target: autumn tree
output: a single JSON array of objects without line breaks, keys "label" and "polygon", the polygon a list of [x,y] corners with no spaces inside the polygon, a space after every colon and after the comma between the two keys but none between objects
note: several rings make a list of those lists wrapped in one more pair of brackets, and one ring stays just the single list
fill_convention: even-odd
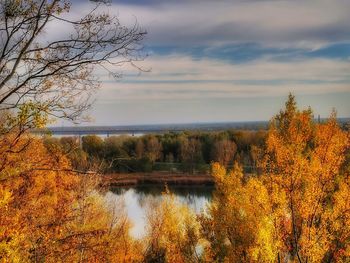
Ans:
[{"label": "autumn tree", "polygon": [[160,142],[157,137],[152,135],[145,138],[146,149],[145,154],[148,159],[153,163],[162,157],[162,146]]},{"label": "autumn tree", "polygon": [[[108,211],[102,202],[95,186],[88,186],[85,179],[90,179],[91,174],[74,169],[62,151],[65,147],[45,147],[40,139],[29,136],[25,131],[32,128],[41,128],[47,124],[49,116],[76,121],[90,105],[90,96],[99,85],[95,70],[102,70],[117,78],[121,76],[118,72],[119,66],[143,59],[141,42],[145,33],[136,23],[130,27],[122,25],[117,18],[101,10],[105,1],[97,1],[90,11],[81,18],[74,18],[69,12],[73,1],[63,0],[6,0],[0,2],[0,171],[0,261],[9,262],[80,262],[93,261],[114,262],[131,261],[134,253],[132,242],[128,234],[129,225],[127,220]],[[54,24],[65,27],[61,36],[46,37],[45,33]]]},{"label": "autumn tree", "polygon": [[84,136],[82,139],[82,146],[83,150],[93,157],[103,157],[104,151],[104,143],[103,139],[99,136],[95,135],[87,135],[89,136]]},{"label": "autumn tree", "polygon": [[349,250],[349,226],[348,222],[350,214],[348,198],[349,194],[349,176],[340,173],[340,169],[345,158],[345,152],[349,145],[349,139],[347,134],[338,127],[334,112],[327,122],[319,124],[314,123],[311,109],[301,111],[297,109],[294,96],[290,95],[285,108],[272,120],[268,134],[264,159],[261,166],[265,174],[263,179],[268,190],[273,214],[277,240],[284,245],[279,248],[279,257],[281,261],[290,257],[299,262],[308,262],[335,261],[342,262]]},{"label": "autumn tree", "polygon": [[[90,173],[80,177],[78,172],[71,168],[68,160],[62,153],[61,148],[51,148],[50,153],[39,138],[24,138],[30,135],[22,135],[15,147],[10,151],[3,152],[0,165],[0,261],[9,262],[82,262],[90,261],[99,262],[115,262],[130,261],[138,255],[134,242],[129,235],[130,224],[123,211],[122,207],[109,208],[97,190],[98,179]],[[31,139],[31,143],[27,145],[27,139]],[[2,139],[0,149],[7,146],[2,144]],[[15,136],[13,133],[5,136]]]},{"label": "autumn tree", "polygon": [[202,156],[202,148],[201,150],[202,145],[200,141],[198,139],[194,138],[189,138],[185,137],[181,139],[180,144],[180,151],[181,161],[189,166],[190,173],[194,173],[196,164],[202,161],[203,157]]},{"label": "autumn tree", "polygon": [[166,190],[162,195],[162,199],[152,201],[147,209],[147,231],[144,240],[145,247],[144,250],[144,262],[166,262],[173,263],[196,262],[201,262],[202,256],[197,250],[200,241],[199,224],[193,211],[187,206],[178,201],[173,194]]},{"label": "autumn tree", "polygon": [[245,181],[242,170],[237,164],[233,170],[228,172],[224,167],[217,163],[213,163],[212,174],[215,180],[215,192],[207,213],[202,214],[200,218],[203,236],[207,241],[205,248],[206,262],[274,262],[277,257],[276,246],[274,238],[274,231],[272,218],[267,212],[270,208],[270,204],[267,190],[261,181],[257,178],[251,178]]},{"label": "autumn tree", "polygon": [[84,151],[80,145],[80,138],[76,137],[64,137],[60,138],[48,136],[46,136],[42,139],[44,144],[49,153],[53,151],[57,151],[57,149],[60,149],[64,155],[68,157],[73,168],[80,171],[86,171],[91,169],[90,161],[88,159],[88,154]]},{"label": "autumn tree", "polygon": [[350,230],[349,226],[350,214],[350,183],[348,171],[343,165],[349,148],[349,134],[340,128],[333,113],[326,123],[315,123],[310,109],[301,111],[297,109],[294,96],[290,95],[284,108],[271,122],[264,148],[256,149],[258,166],[261,175],[243,176],[242,171],[236,167],[230,173],[216,163],[213,167],[213,173],[216,188],[208,213],[202,215],[200,219],[204,238],[209,242],[204,251],[208,261],[229,262],[347,262],[350,254]]},{"label": "autumn tree", "polygon": [[229,164],[233,162],[234,156],[236,152],[237,148],[236,144],[232,141],[227,139],[223,139],[215,142],[213,146],[212,153],[212,160],[221,164],[224,166],[228,166]]}]

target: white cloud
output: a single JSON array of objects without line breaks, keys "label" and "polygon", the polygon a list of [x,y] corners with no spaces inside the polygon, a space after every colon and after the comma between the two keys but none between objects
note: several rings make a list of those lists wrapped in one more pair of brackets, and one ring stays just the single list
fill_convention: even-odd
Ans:
[{"label": "white cloud", "polygon": [[223,98],[279,96],[292,92],[299,95],[304,94],[318,94],[342,92],[350,92],[350,61],[345,61],[326,59],[302,59],[284,62],[263,59],[241,64],[234,64],[212,59],[195,60],[190,57],[173,55],[169,56],[154,56],[143,62],[144,66],[153,68],[151,72],[138,75],[127,75],[132,73],[131,69],[126,69],[124,79],[116,83],[105,76],[102,90],[99,95],[100,100],[106,102],[117,100],[129,99],[138,100],[153,99],[160,100],[169,99],[213,98]]},{"label": "white cloud", "polygon": [[[313,105],[322,116],[326,116],[332,107],[340,108],[341,116],[349,116],[349,107],[346,102],[350,95],[350,60],[299,57],[292,60],[289,52],[288,61],[277,61],[272,52],[271,57],[264,57],[243,63],[231,63],[223,60],[206,58],[194,59],[190,56],[176,54],[150,57],[139,65],[152,69],[152,72],[139,75],[131,68],[127,66],[120,68],[126,75],[120,82],[115,82],[102,71],[96,71],[103,81],[101,90],[97,94],[98,98],[94,115],[104,123],[142,123],[195,121],[267,119],[280,108],[286,95],[290,92],[312,101]],[[216,0],[172,0],[149,0],[153,4],[130,4],[125,1],[119,2],[115,0],[113,5],[104,10],[118,16],[122,22],[131,25],[137,20],[149,33],[147,37],[146,45],[165,47],[175,47],[184,50],[199,46],[207,49],[209,53],[211,48],[240,43],[251,43],[259,46],[276,48],[277,56],[285,48],[315,50],[334,43],[350,43],[350,0],[344,0]],[[57,38],[70,32],[62,23],[52,23],[44,38]],[[92,5],[85,2],[73,1],[73,9],[67,16],[77,18],[90,9]],[[275,96],[280,98],[275,106]]]}]

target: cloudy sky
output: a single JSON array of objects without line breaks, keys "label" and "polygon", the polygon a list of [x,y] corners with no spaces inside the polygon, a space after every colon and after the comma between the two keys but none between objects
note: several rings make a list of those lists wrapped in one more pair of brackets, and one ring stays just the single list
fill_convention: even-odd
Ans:
[{"label": "cloudy sky", "polygon": [[[148,33],[144,43],[148,58],[137,65],[152,71],[145,73],[141,73],[124,68],[120,71],[125,75],[122,80],[117,81],[107,76],[102,77],[102,86],[96,95],[96,101],[90,113],[94,120],[92,125],[108,125],[238,121],[268,120],[281,108],[289,92],[295,93],[300,107],[312,106],[315,114],[325,118],[335,107],[339,117],[350,117],[350,0],[344,0],[197,0],[113,0],[107,12],[118,16],[123,23],[129,24],[137,21]],[[73,1],[72,13],[82,13],[92,7],[90,1]]]}]

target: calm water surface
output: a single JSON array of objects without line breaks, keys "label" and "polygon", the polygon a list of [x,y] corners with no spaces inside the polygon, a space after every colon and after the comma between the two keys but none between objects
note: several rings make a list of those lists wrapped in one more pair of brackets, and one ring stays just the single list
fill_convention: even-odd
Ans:
[{"label": "calm water surface", "polygon": [[[146,209],[150,203],[161,199],[162,197],[161,193],[164,191],[164,187],[157,185],[146,185],[130,188],[113,188],[107,192],[105,197],[108,203],[116,203],[116,207],[122,203],[124,203],[126,212],[133,225],[130,233],[135,237],[141,237],[145,234],[146,218]],[[206,206],[211,199],[213,190],[215,188],[208,186],[177,186],[171,187],[170,185],[169,189],[181,203],[187,204],[194,212],[198,213],[205,210]]]}]

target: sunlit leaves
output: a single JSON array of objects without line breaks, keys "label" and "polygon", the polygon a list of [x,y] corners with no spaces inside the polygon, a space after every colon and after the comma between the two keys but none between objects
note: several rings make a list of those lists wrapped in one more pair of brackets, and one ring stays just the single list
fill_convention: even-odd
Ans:
[{"label": "sunlit leaves", "polygon": [[206,255],[211,260],[234,262],[271,262],[275,261],[320,262],[343,262],[349,254],[350,238],[350,224],[349,175],[341,169],[346,157],[346,153],[349,148],[349,135],[338,126],[334,112],[328,121],[323,123],[314,123],[311,109],[301,111],[297,109],[294,97],[290,95],[285,107],[271,122],[266,141],[266,146],[262,149],[254,149],[259,167],[262,175],[255,177],[244,176],[237,166],[232,171],[228,172],[218,164],[213,164],[213,174],[216,184],[216,191],[208,214],[201,217],[203,234],[209,242]]},{"label": "sunlit leaves", "polygon": [[[196,216],[188,206],[184,205],[168,191],[149,205],[146,235],[137,242],[129,236],[130,224],[122,207],[109,208],[99,194],[97,177],[73,170],[65,154],[78,147],[76,140],[62,140],[59,145],[55,139],[46,140],[46,148],[41,139],[18,133],[17,129],[5,131],[0,139],[0,260],[7,262],[197,262],[347,262],[350,256],[350,188],[349,163],[349,133],[339,128],[334,112],[327,122],[315,123],[310,109],[302,111],[297,109],[294,97],[290,96],[285,108],[272,120],[264,147],[250,147],[252,157],[257,164],[259,174],[245,174],[238,163],[230,170],[215,162],[211,167],[216,186],[212,201],[206,210]],[[6,117],[2,119],[22,123],[30,116],[36,125],[47,121],[36,104],[29,103],[21,107],[16,118]],[[181,158],[191,163],[202,158],[198,153],[202,144],[195,138],[183,140],[179,146]],[[152,137],[150,141],[135,148],[135,154],[153,154],[148,157],[154,161],[159,158],[160,146],[158,139]],[[92,136],[86,138],[90,141],[90,154],[100,152],[102,144],[113,143],[113,140],[102,141]],[[229,158],[222,157],[222,164],[227,164]],[[76,162],[86,160],[76,155]],[[4,129],[12,122],[7,122]]]},{"label": "sunlit leaves", "polygon": [[67,159],[58,148],[49,152],[44,146],[41,140],[27,135],[22,135],[17,144],[9,152],[5,138],[13,134],[8,134],[1,137],[0,151],[2,156],[0,173],[0,260],[7,262],[75,262],[91,260],[97,262],[121,262],[139,257],[133,241],[128,234],[130,225],[121,207],[115,207],[113,211],[108,208],[96,190],[97,182],[91,175],[80,175],[73,171]]},{"label": "sunlit leaves", "polygon": [[[348,179],[340,174],[341,166],[345,158],[345,152],[349,145],[348,135],[338,127],[334,112],[326,123],[314,124],[311,110],[298,111],[294,98],[291,94],[284,109],[272,122],[268,135],[265,156],[261,163],[265,174],[263,178],[268,189],[271,202],[273,208],[271,212],[274,218],[277,237],[283,244],[282,250],[285,258],[291,257],[298,261],[305,261],[318,262],[322,260],[335,259],[334,256],[342,246],[349,246],[348,241],[342,240],[340,248],[338,238],[339,234],[334,232],[333,225],[340,217],[331,217],[335,212],[339,204],[334,197],[338,195],[339,184],[345,183]],[[343,210],[346,216],[350,211]]]},{"label": "sunlit leaves", "polygon": [[270,207],[268,195],[267,191],[261,181],[255,178],[244,180],[242,170],[236,165],[232,171],[228,173],[221,165],[213,164],[213,174],[216,184],[216,190],[207,215],[203,215],[201,219],[204,237],[209,241],[209,245],[206,249],[208,260],[212,261],[239,262],[272,262],[277,256],[273,235],[273,224],[272,219],[268,214]]},{"label": "sunlit leaves", "polygon": [[186,205],[182,204],[167,190],[162,196],[162,200],[156,200],[148,209],[148,215],[147,219],[148,223],[148,230],[145,239],[147,246],[145,252],[145,258],[146,262],[170,262],[174,263],[189,262],[197,262],[201,259],[198,253],[198,247],[200,243],[199,224],[196,220],[196,216]]}]

